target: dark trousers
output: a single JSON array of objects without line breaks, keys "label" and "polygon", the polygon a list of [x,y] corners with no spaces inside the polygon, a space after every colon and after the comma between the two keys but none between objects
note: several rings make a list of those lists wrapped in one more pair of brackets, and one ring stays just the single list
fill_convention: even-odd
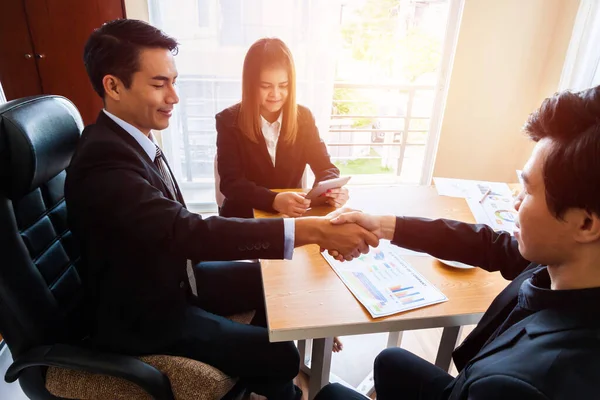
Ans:
[{"label": "dark trousers", "polygon": [[[441,399],[445,388],[451,383],[454,378],[443,370],[413,354],[401,348],[385,349],[375,360],[374,369],[375,390],[378,400],[426,400]],[[365,400],[365,397],[350,389],[338,384],[329,384],[319,392],[315,400],[337,400],[348,399]]]},{"label": "dark trousers", "polygon": [[[197,308],[192,306],[188,308],[182,336],[171,350],[171,354],[183,356],[201,361],[213,366],[232,377],[239,377],[249,391],[265,396],[270,400],[286,400],[299,398],[301,393],[294,385],[292,380],[299,372],[300,359],[298,351],[293,342],[269,343],[266,323],[262,282],[259,263],[231,262],[205,262],[197,265],[195,270],[198,298]],[[257,311],[250,326],[234,322],[224,317],[252,310]]]}]

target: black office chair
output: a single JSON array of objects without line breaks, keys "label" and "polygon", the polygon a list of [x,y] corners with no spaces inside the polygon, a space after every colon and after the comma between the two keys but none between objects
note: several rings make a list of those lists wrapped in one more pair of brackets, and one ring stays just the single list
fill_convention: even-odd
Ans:
[{"label": "black office chair", "polygon": [[[123,355],[97,352],[85,345],[86,330],[84,293],[80,277],[82,267],[78,246],[67,226],[67,211],[64,199],[65,172],[77,145],[83,126],[79,113],[71,102],[59,96],[37,96],[12,101],[0,106],[0,331],[15,360],[4,377],[8,383],[18,380],[25,394],[32,399],[86,398],[161,399],[214,399],[235,397],[242,389],[234,380],[216,369],[200,362],[179,357],[156,355],[137,358]],[[242,315],[235,319],[248,324],[253,315]]]}]

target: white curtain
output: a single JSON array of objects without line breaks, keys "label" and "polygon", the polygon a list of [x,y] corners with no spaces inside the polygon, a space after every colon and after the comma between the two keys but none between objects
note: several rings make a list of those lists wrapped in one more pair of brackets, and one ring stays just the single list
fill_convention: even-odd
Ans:
[{"label": "white curtain", "polygon": [[600,1],[594,0],[581,0],[580,6],[575,21],[574,27],[560,81],[560,90],[570,89],[571,90],[581,90],[598,85],[600,84]]},{"label": "white curtain", "polygon": [[163,146],[188,202],[203,210],[215,209],[214,174],[213,163],[216,147],[215,113],[241,100],[241,79],[244,56],[252,43],[261,37],[279,37],[290,47],[294,57],[297,71],[298,102],[310,108],[315,116],[322,136],[326,139],[331,111],[335,65],[341,4],[338,0],[149,0],[150,22],[176,38],[180,44],[179,53],[175,59],[179,73],[178,88],[180,99],[169,129],[162,133]]}]

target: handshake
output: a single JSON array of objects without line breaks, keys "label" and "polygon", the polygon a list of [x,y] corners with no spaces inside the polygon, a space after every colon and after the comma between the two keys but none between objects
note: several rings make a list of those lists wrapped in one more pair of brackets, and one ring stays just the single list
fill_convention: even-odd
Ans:
[{"label": "handshake", "polygon": [[322,251],[327,250],[330,255],[340,261],[349,261],[358,256],[369,252],[369,246],[378,247],[380,239],[392,240],[394,234],[396,222],[396,216],[375,216],[363,213],[359,211],[347,208],[342,208],[322,217],[314,217],[300,218],[296,220],[296,241],[295,246],[301,246],[307,244],[315,243],[319,245]]}]

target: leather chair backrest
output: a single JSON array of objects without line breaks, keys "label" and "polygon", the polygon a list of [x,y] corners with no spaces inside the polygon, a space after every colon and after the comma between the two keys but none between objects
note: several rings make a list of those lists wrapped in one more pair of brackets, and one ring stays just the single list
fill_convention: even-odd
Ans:
[{"label": "leather chair backrest", "polygon": [[68,100],[59,96],[36,96],[12,101],[0,106],[0,332],[15,357],[37,345],[65,342],[75,338],[82,338],[85,333],[82,322],[83,289],[78,269],[80,261],[79,250],[67,225],[67,212],[64,196],[65,169],[69,164],[75,150],[83,128],[83,122],[75,106]]}]

